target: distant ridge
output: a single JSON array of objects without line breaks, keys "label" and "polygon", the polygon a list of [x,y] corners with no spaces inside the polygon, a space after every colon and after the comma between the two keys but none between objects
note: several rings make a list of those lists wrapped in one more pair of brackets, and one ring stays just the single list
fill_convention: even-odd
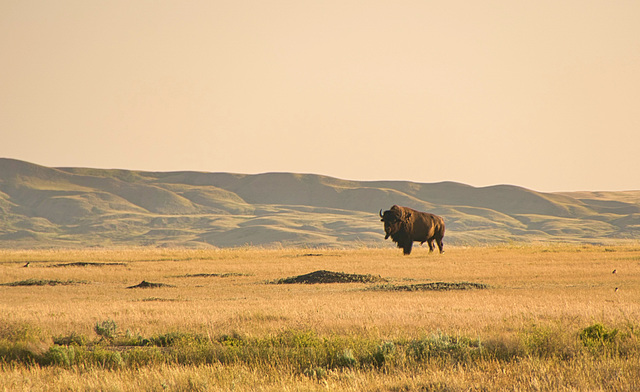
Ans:
[{"label": "distant ridge", "polygon": [[320,175],[285,173],[243,174],[194,172],[153,172],[80,168],[51,168],[13,159],[0,158],[0,247],[178,246],[183,247],[230,247],[250,245],[270,246],[329,247],[393,246],[384,237],[377,211],[398,204],[442,215],[447,223],[446,244],[471,245],[510,241],[574,241],[598,243],[640,238],[640,191],[543,193],[516,186],[503,185],[478,188],[454,182],[420,183],[405,181],[350,181]]}]

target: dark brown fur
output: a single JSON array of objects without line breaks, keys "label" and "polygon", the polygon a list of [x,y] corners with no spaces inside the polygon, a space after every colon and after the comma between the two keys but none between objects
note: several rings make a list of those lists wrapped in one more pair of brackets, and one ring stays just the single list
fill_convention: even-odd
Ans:
[{"label": "dark brown fur", "polygon": [[384,222],[385,235],[385,239],[391,237],[398,247],[403,249],[403,254],[408,255],[411,253],[413,242],[428,243],[430,252],[434,251],[433,241],[435,240],[440,252],[444,254],[443,241],[445,230],[444,220],[440,217],[433,214],[417,211],[410,208],[393,205],[391,209],[384,212],[380,211],[381,221]]}]

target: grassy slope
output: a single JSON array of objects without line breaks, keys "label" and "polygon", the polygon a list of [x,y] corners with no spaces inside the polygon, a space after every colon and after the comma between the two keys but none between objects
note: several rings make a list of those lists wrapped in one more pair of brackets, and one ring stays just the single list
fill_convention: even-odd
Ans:
[{"label": "grassy slope", "polygon": [[49,168],[10,159],[0,159],[0,247],[65,246],[116,246],[141,245],[203,247],[214,246],[273,245],[319,247],[392,246],[384,241],[377,211],[398,204],[436,213],[445,217],[448,230],[445,242],[460,245],[512,241],[571,241],[598,242],[637,237],[640,232],[640,192],[594,192],[546,194],[514,186],[498,186],[478,188],[451,182],[426,184],[398,181],[357,182],[315,175],[272,173],[258,175],[188,172],[145,172],[75,168]]}]

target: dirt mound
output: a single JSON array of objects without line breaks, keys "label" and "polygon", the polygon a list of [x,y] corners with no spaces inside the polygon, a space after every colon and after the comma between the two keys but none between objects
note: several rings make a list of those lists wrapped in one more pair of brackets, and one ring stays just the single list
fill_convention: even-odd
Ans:
[{"label": "dirt mound", "polygon": [[279,284],[308,284],[331,283],[363,283],[386,282],[386,280],[380,276],[371,275],[349,274],[341,272],[335,272],[323,270],[319,270],[311,273],[278,280],[273,283]]},{"label": "dirt mound", "polygon": [[426,283],[406,285],[396,285],[390,284],[380,285],[369,289],[371,290],[380,291],[442,291],[459,290],[482,289],[486,289],[490,286],[481,283],[463,282],[456,283],[444,282],[434,282],[430,283]]},{"label": "dirt mound", "polygon": [[153,283],[143,280],[142,282],[137,285],[127,287],[128,289],[139,288],[150,288],[169,287],[175,287],[175,286],[167,284],[161,283]]}]

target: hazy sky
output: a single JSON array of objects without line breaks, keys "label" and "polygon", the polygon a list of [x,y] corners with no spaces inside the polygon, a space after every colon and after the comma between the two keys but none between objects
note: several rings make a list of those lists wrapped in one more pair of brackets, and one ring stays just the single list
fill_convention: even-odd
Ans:
[{"label": "hazy sky", "polygon": [[400,179],[421,182],[456,181],[478,186],[508,183],[542,191],[640,189],[640,0],[376,1],[368,0],[214,1],[68,0],[52,1],[0,0],[0,157],[20,159],[48,166],[70,166],[165,171],[184,170],[253,173],[276,171],[315,173],[356,180]]}]

